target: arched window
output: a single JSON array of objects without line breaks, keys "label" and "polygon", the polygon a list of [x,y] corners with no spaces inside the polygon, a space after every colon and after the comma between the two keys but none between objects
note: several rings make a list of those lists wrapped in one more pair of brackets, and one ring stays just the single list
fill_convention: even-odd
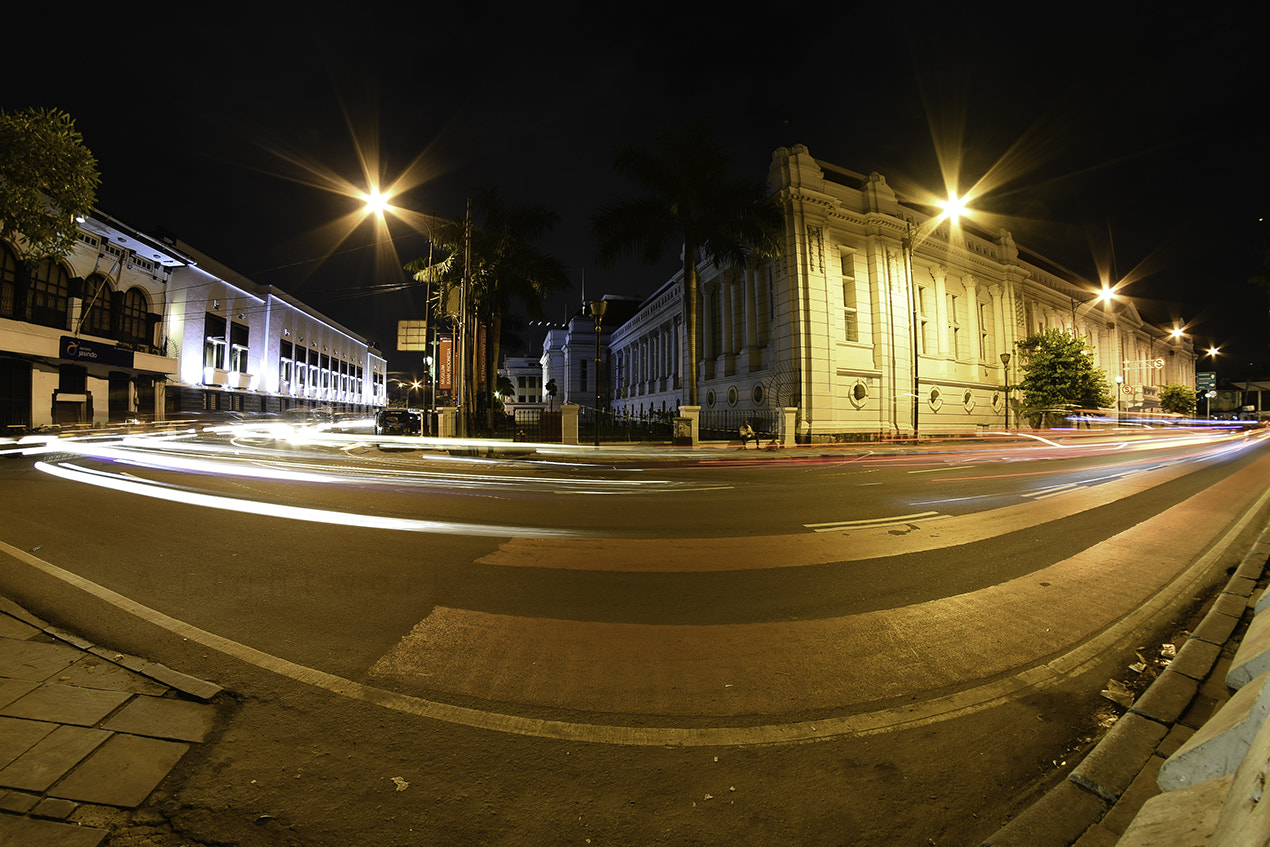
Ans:
[{"label": "arched window", "polygon": [[148,296],[141,288],[133,287],[126,292],[123,298],[120,327],[121,339],[132,343],[150,344],[152,339],[148,336],[147,327],[147,320],[149,312]]},{"label": "arched window", "polygon": [[0,243],[0,316],[12,319],[17,319],[18,261],[17,256],[6,244]]},{"label": "arched window", "polygon": [[103,274],[95,273],[86,278],[82,294],[82,316],[80,328],[82,332],[97,336],[106,337],[110,336],[112,302],[113,292],[108,280]]},{"label": "arched window", "polygon": [[58,262],[46,261],[39,265],[32,275],[28,306],[28,318],[32,323],[68,330],[69,276],[64,266]]}]

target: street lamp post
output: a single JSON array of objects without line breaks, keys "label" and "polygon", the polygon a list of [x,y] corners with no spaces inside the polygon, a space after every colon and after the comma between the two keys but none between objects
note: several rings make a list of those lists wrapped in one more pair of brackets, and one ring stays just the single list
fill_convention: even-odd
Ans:
[{"label": "street lamp post", "polygon": [[600,447],[600,398],[601,358],[601,324],[607,308],[607,304],[604,300],[590,301],[590,311],[594,321],[596,346],[595,351],[595,367],[594,371],[595,399],[594,405],[595,423],[594,443],[596,447]]},{"label": "street lamp post", "polygon": [[1010,375],[1009,368],[1009,364],[1011,360],[1011,354],[1007,352],[1000,353],[1000,359],[1004,367],[1005,373],[1004,405],[1005,423],[1005,428],[1008,432],[1010,428],[1009,409]]},{"label": "street lamp post", "polygon": [[[905,219],[906,231],[902,243],[902,247],[908,286],[910,337],[912,413],[912,429],[914,441],[919,437],[920,388],[921,322],[921,303],[913,268],[914,257],[917,239],[927,237],[938,225],[947,220],[950,225],[950,248],[952,244],[952,233],[961,218],[969,213],[965,198],[950,195],[947,200],[937,203],[943,212],[915,229],[911,220]],[[898,419],[898,408],[894,414]]]},{"label": "street lamp post", "polygon": [[1212,375],[1211,385],[1204,390],[1205,404],[1205,416],[1206,422],[1211,416],[1211,398],[1216,395],[1216,357],[1220,350],[1216,347],[1209,347],[1205,354],[1210,358],[1213,370]]}]

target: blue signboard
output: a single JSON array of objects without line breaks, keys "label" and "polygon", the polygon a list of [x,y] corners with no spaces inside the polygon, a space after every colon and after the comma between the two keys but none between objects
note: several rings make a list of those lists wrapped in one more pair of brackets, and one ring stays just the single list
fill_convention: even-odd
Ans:
[{"label": "blue signboard", "polygon": [[1216,388],[1216,372],[1196,372],[1197,388],[1202,391],[1205,390],[1211,390]]},{"label": "blue signboard", "polygon": [[85,364],[99,364],[108,366],[129,368],[133,367],[134,357],[133,351],[69,336],[62,336],[59,345],[60,357]]}]

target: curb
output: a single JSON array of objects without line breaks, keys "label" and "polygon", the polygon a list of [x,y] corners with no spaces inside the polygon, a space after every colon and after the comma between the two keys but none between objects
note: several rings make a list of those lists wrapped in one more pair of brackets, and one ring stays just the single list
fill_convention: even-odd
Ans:
[{"label": "curb", "polygon": [[[1118,818],[1130,818],[1148,797],[1129,791],[1139,777],[1159,771],[1152,759],[1158,755],[1166,758],[1178,747],[1177,733],[1190,731],[1177,724],[1220,658],[1222,649],[1236,630],[1266,569],[1270,535],[1270,524],[1246,554],[1201,621],[1169,665],[1065,779],[1001,829],[981,843],[980,847],[1063,847],[1073,844],[1114,845],[1121,833],[1098,825],[1114,812]],[[1134,809],[1122,809],[1131,793]],[[1150,775],[1151,788],[1161,793]]]}]

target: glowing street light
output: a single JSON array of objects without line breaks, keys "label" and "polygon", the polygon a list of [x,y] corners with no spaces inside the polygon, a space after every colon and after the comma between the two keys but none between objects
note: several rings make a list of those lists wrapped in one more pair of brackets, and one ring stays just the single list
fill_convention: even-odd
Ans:
[{"label": "glowing street light", "polygon": [[945,200],[941,201],[937,204],[944,212],[944,216],[955,222],[958,219],[967,215],[970,211],[965,198],[954,195]]},{"label": "glowing street light", "polygon": [[380,193],[377,189],[372,189],[369,193],[364,196],[366,214],[381,215],[391,208],[389,202],[390,198],[388,195]]},{"label": "glowing street light", "polygon": [[949,220],[952,231],[957,228],[960,218],[968,216],[971,210],[967,207],[967,198],[950,194],[948,199],[934,203],[942,209],[942,213],[915,230],[911,222],[907,223],[906,237],[902,241],[908,278],[910,318],[912,389],[913,402],[912,411],[912,422],[913,438],[917,439],[919,432],[920,389],[919,380],[919,338],[920,322],[918,294],[913,268],[913,259],[916,239],[924,233],[928,234],[944,220]]}]

